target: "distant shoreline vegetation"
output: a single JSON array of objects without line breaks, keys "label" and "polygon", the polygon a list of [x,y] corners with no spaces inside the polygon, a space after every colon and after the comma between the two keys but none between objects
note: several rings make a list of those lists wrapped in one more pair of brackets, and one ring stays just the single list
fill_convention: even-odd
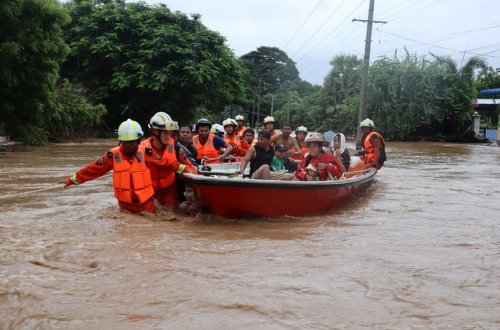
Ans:
[{"label": "distant shoreline vegetation", "polygon": [[[97,1],[24,0],[4,3],[0,8],[0,58],[4,67],[0,74],[0,124],[4,135],[28,145],[40,145],[48,142],[98,136],[104,132],[112,132],[125,118],[132,118],[145,125],[155,112],[164,111],[180,122],[193,122],[202,117],[218,122],[241,113],[252,127],[272,112],[278,123],[288,121],[297,126],[303,125],[318,131],[334,130],[352,136],[357,128],[362,60],[355,55],[341,54],[331,58],[331,69],[321,86],[301,80],[294,61],[283,51],[276,47],[262,47],[237,58],[219,33],[205,28],[197,14],[188,15],[177,11],[173,12],[164,4],[152,5],[115,0]],[[472,57],[460,66],[450,58],[437,56],[419,57],[407,53],[400,57],[378,59],[370,66],[367,96],[367,116],[376,122],[377,130],[390,140],[412,140],[419,136],[451,136],[462,130],[463,124],[472,115],[472,105],[479,89],[500,87],[500,77],[482,58]]]}]

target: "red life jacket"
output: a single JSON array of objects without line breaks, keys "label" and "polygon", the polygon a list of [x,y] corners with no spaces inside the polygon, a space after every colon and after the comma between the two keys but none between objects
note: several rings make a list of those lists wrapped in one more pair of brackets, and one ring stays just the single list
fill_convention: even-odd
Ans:
[{"label": "red life jacket", "polygon": [[[172,186],[175,182],[175,172],[171,171],[167,171],[163,168],[151,162],[149,166],[151,173],[151,177],[154,188],[156,192],[159,189],[166,188]],[[174,140],[170,138],[169,141],[164,150],[159,151],[153,148],[152,143],[152,138],[144,140],[141,143],[144,147],[152,149],[153,153],[153,157],[159,160],[162,159],[169,159],[175,162],[177,161],[174,145]]]},{"label": "red life jacket", "polygon": [[145,162],[145,150],[144,146],[139,145],[138,149],[131,161],[122,151],[120,145],[110,150],[113,158],[113,177],[114,195],[119,201],[127,203],[143,203],[152,197],[154,193],[150,171]]}]

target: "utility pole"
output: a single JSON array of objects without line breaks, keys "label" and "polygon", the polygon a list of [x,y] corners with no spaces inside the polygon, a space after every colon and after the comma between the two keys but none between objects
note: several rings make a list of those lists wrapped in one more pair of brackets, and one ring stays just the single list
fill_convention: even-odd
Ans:
[{"label": "utility pole", "polygon": [[353,19],[352,21],[358,21],[367,23],[367,30],[365,44],[365,48],[363,64],[362,71],[362,82],[360,96],[360,101],[358,113],[357,133],[356,144],[357,149],[361,149],[361,129],[359,125],[362,120],[366,117],[366,98],[368,79],[368,74],[370,54],[371,39],[372,31],[372,27],[373,23],[388,23],[385,21],[373,21],[374,5],[374,0],[370,0],[368,16],[368,20]]},{"label": "utility pole", "polygon": [[256,129],[256,133],[258,133],[259,129],[260,118],[260,113],[261,89],[261,78],[259,77],[258,91],[257,104],[257,112]]}]

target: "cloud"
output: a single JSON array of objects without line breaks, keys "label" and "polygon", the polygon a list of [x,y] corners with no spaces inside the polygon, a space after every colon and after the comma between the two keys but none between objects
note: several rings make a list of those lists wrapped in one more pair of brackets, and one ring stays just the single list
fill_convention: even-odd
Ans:
[{"label": "cloud", "polygon": [[[296,62],[302,78],[312,83],[321,84],[331,67],[329,63],[334,56],[340,54],[356,54],[359,58],[363,57],[366,33],[366,22],[352,22],[353,18],[366,19],[368,15],[368,1],[364,0],[324,1],[282,0],[169,0],[155,1],[149,0],[148,4],[164,3],[173,11],[201,14],[203,24],[225,37],[228,45],[234,51],[236,56],[241,56],[262,46],[278,47],[283,50]],[[497,38],[500,33],[500,1],[494,0],[471,1],[465,0],[409,0],[403,1],[375,0],[374,20],[388,21],[386,24],[373,24],[371,62],[381,56],[393,57],[396,48],[400,56],[404,55],[404,46],[412,54],[429,57],[429,51],[439,55],[449,55],[458,62],[474,55],[482,55],[492,67],[500,67],[500,43]]]}]

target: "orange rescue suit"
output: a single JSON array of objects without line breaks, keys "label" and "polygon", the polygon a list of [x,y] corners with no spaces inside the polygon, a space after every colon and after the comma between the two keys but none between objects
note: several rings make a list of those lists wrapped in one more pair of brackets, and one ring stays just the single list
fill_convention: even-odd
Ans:
[{"label": "orange rescue suit", "polygon": [[[381,164],[379,162],[380,153],[380,149],[384,147],[385,142],[382,136],[378,132],[372,131],[368,133],[363,142],[365,153],[363,159],[366,164],[375,164],[378,170],[381,168]],[[372,142],[372,137],[377,136],[380,141],[381,145],[376,148]]]},{"label": "orange rescue suit", "polygon": [[241,139],[240,141],[240,136],[236,134],[231,135],[233,136],[224,135],[224,140],[227,144],[232,146],[233,148],[233,154],[236,156],[243,156],[247,153],[245,151],[241,150],[242,148]]},{"label": "orange rescue suit", "polygon": [[291,153],[290,158],[294,159],[295,160],[302,160],[307,152],[308,152],[308,150],[306,146],[301,146],[303,147],[300,147],[301,154],[300,155],[292,154]]},{"label": "orange rescue suit", "polygon": [[213,141],[214,137],[214,134],[210,133],[205,143],[203,144],[200,142],[199,135],[195,135],[192,140],[192,142],[195,147],[197,151],[197,157],[199,160],[203,158],[205,156],[209,158],[215,158],[219,157],[219,153],[217,149],[215,149]]},{"label": "orange rescue suit", "polygon": [[143,203],[149,199],[154,195],[154,191],[152,183],[150,171],[146,164],[145,155],[145,148],[140,146],[137,151],[135,157],[130,161],[127,156],[123,154],[121,147],[118,146],[110,150],[113,158],[113,179],[114,195],[119,201],[127,203]]},{"label": "orange rescue suit", "polygon": [[[160,189],[169,187],[175,184],[175,171],[167,171],[162,167],[155,163],[151,163],[150,166],[151,176],[153,184],[155,191]],[[158,151],[152,147],[152,143],[153,137],[147,139],[142,141],[141,144],[145,147],[153,150],[153,157],[158,160],[163,160],[173,162],[177,161],[174,145],[174,140],[169,138],[169,142],[164,150]]]}]

